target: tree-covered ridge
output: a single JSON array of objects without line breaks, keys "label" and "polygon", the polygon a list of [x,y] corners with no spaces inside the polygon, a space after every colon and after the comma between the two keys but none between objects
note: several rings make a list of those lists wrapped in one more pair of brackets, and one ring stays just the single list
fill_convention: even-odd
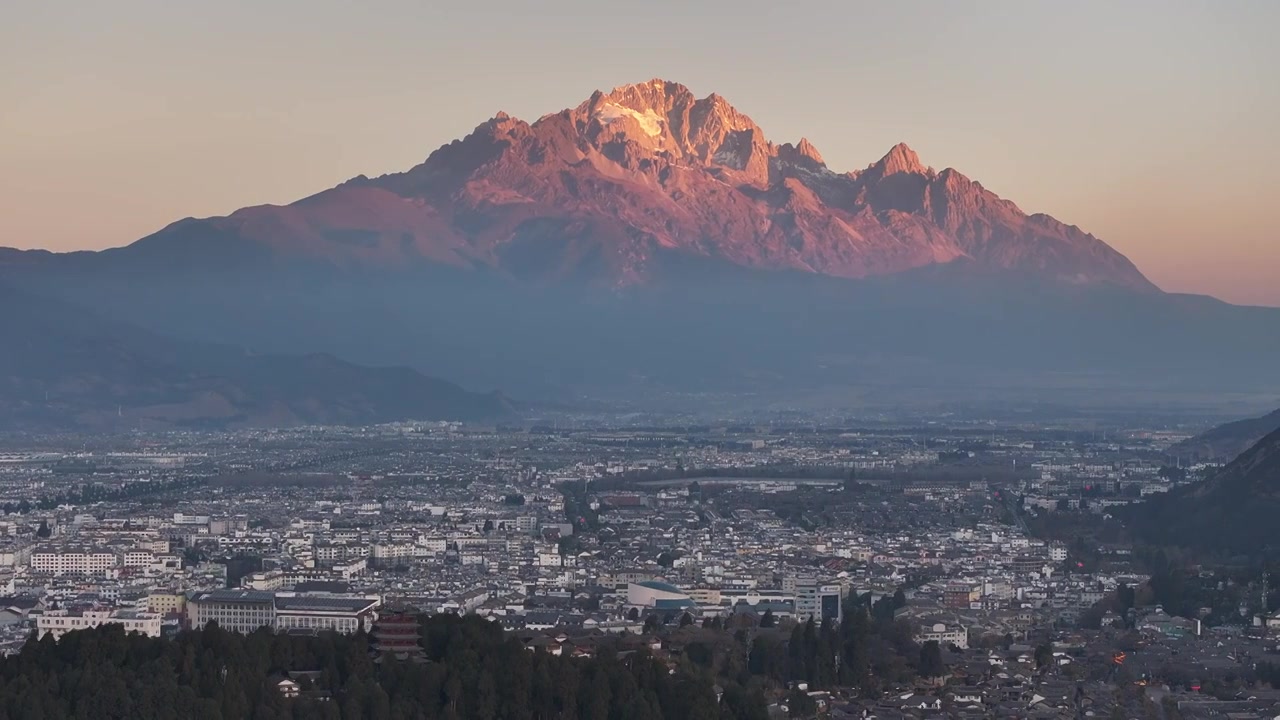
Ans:
[{"label": "tree-covered ridge", "polygon": [[[578,718],[582,720],[688,718],[745,718],[753,715],[718,702],[710,681],[674,672],[644,652],[604,654],[595,658],[576,658],[529,651],[519,640],[506,636],[499,625],[479,618],[442,615],[424,620],[423,641],[428,662],[373,661],[367,636],[326,634],[316,637],[277,635],[264,631],[245,636],[212,627],[182,633],[172,640],[124,634],[120,627],[111,625],[28,643],[19,654],[0,661],[0,720],[54,720],[60,718],[105,718],[206,720],[312,718],[332,720],[445,718],[514,719]],[[289,671],[314,671],[299,680],[299,697],[286,699],[277,686]]]},{"label": "tree-covered ridge", "polygon": [[1201,482],[1186,485],[1126,509],[1123,516],[1130,529],[1140,538],[1152,544],[1182,547],[1224,554],[1266,556],[1280,546],[1275,536],[1275,519],[1280,509],[1280,430],[1264,438],[1221,470]]}]

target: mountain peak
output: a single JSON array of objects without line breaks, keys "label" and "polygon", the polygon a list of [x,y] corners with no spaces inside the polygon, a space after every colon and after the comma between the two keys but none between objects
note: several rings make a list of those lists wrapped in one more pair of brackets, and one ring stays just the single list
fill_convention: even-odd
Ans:
[{"label": "mountain peak", "polygon": [[904,143],[898,143],[881,159],[873,167],[880,169],[881,175],[885,177],[899,173],[920,174],[927,174],[928,168],[922,164],[917,153]]},{"label": "mountain peak", "polygon": [[965,257],[979,267],[1037,274],[1075,284],[1103,282],[1148,289],[1152,286],[1126,258],[1093,237],[1044,216],[1031,216],[953,171],[934,172],[904,143],[858,173],[832,173],[811,141],[774,145],[754,122],[717,93],[697,97],[684,85],[659,78],[594,93],[581,105],[528,122],[500,113],[406,172],[362,182],[276,212],[281,216],[268,222],[269,211],[255,210],[216,230],[241,233],[269,247],[292,247],[324,257],[383,264],[422,259],[458,266],[481,264],[547,277],[574,277],[609,285],[650,282],[675,258],[695,258],[755,269],[794,271],[853,278],[896,274]]},{"label": "mountain peak", "polygon": [[694,99],[692,92],[682,84],[658,78],[654,78],[648,81],[616,87],[602,97],[604,101],[639,112],[652,111],[659,114],[664,114],[681,101],[690,102]]},{"label": "mountain peak", "polygon": [[819,164],[825,164],[824,160],[815,146],[806,138],[802,137],[796,147],[797,153],[803,157],[807,158]]}]

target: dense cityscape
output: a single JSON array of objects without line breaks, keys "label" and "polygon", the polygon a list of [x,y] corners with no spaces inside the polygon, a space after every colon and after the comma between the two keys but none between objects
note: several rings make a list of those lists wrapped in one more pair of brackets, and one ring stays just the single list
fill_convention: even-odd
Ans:
[{"label": "dense cityscape", "polygon": [[[1207,594],[1172,588],[1161,561],[1133,543],[1116,517],[1126,507],[1212,472],[1214,464],[1172,464],[1166,450],[1191,433],[1176,429],[1087,430],[956,423],[955,427],[831,427],[797,424],[669,426],[569,420],[512,428],[447,423],[93,436],[10,436],[0,454],[5,516],[0,521],[0,647],[14,655],[29,641],[112,625],[153,638],[209,628],[303,636],[334,633],[367,637],[373,658],[422,659],[417,634],[423,617],[476,616],[496,624],[530,650],[568,658],[643,651],[670,668],[706,672],[719,692],[753,692],[770,714],[842,718],[945,717],[1263,717],[1280,699],[1264,687],[1280,629],[1264,576],[1245,582],[1205,572],[1178,581],[1212,585]],[[299,667],[279,680],[281,694],[327,696],[328,690],[298,688]]]}]

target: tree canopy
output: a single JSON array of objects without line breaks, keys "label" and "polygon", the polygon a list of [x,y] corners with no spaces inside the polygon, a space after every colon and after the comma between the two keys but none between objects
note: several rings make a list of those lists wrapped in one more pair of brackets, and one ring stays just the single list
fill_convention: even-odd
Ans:
[{"label": "tree canopy", "polygon": [[[299,637],[261,631],[245,636],[211,626],[167,639],[127,634],[116,624],[28,642],[19,654],[0,660],[0,720],[53,720],[64,718],[198,719],[203,720],[318,718],[322,720],[448,718],[540,720],[550,718],[657,720],[664,718],[719,718],[720,710],[710,682],[681,673],[674,674],[644,651],[582,659],[531,651],[496,624],[479,618],[442,615],[423,620],[422,637],[428,663],[372,660],[370,641],[364,634]],[[289,671],[312,671],[302,679],[300,696],[287,699],[277,687]]]}]

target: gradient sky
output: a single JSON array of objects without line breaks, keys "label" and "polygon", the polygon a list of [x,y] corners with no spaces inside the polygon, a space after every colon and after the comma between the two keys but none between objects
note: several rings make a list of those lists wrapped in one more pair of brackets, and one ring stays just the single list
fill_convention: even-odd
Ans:
[{"label": "gradient sky", "polygon": [[358,174],[374,175],[408,168],[501,109],[528,120],[582,102],[594,90],[660,77],[685,83],[700,96],[716,91],[754,119],[776,143],[808,137],[837,171],[863,167],[905,140],[932,167],[955,167],[1030,212],[1046,212],[1112,243],[1166,290],[1209,293],[1235,302],[1280,305],[1280,42],[1280,2],[1130,0],[1093,2],[939,0],[935,2],[657,0],[621,4],[575,0],[383,0],[224,0],[196,4],[169,0],[6,0],[0,24],[0,245],[66,250],[124,245],[181,217],[225,214],[243,205],[288,202]]}]

